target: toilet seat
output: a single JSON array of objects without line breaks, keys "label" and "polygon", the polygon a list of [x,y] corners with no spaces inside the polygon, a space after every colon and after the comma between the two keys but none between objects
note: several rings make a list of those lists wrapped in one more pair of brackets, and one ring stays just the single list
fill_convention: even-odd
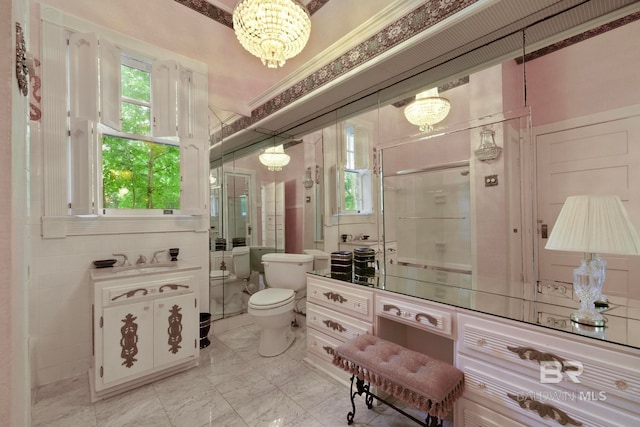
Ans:
[{"label": "toilet seat", "polygon": [[250,298],[248,304],[251,309],[256,310],[270,310],[284,306],[294,301],[295,297],[295,293],[292,289],[274,288],[268,288],[253,294]]},{"label": "toilet seat", "polygon": [[210,273],[210,279],[219,280],[225,279],[227,281],[232,280],[236,280],[236,276],[232,274],[231,273],[230,275],[228,270],[211,270]]}]

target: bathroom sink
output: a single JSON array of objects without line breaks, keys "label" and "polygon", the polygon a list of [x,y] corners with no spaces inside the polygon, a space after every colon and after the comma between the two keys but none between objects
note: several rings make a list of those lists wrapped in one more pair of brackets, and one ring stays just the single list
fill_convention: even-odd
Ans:
[{"label": "bathroom sink", "polygon": [[191,264],[178,261],[173,262],[166,262],[150,264],[123,266],[119,266],[110,268],[90,269],[91,275],[94,280],[110,280],[127,278],[133,276],[180,272],[199,268],[199,267]]},{"label": "bathroom sink", "polygon": [[178,266],[178,262],[165,262],[161,263],[147,264],[114,267],[111,270],[112,273],[116,273],[129,271],[141,273],[152,273],[168,271],[174,269]]}]

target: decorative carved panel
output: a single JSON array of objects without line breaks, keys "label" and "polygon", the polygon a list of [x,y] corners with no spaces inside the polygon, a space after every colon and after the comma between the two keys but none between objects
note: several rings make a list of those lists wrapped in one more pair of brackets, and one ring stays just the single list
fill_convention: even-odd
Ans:
[{"label": "decorative carved panel", "polygon": [[179,312],[183,309],[177,305],[173,305],[170,311],[170,314],[168,318],[168,323],[169,325],[167,330],[168,338],[169,351],[175,355],[181,348],[180,344],[182,341],[182,331],[183,327],[182,322],[182,314]]},{"label": "decorative carved panel", "polygon": [[125,318],[121,320],[124,324],[121,328],[121,335],[122,337],[120,341],[121,349],[121,356],[124,360],[121,364],[130,369],[137,360],[135,357],[138,353],[137,343],[139,338],[137,334],[138,324],[134,322],[137,318],[130,313],[125,316]]}]

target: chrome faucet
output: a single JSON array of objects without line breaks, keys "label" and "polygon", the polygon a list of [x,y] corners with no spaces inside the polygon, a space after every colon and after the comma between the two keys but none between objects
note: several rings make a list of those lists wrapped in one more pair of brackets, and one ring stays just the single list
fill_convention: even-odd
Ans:
[{"label": "chrome faucet", "polygon": [[158,254],[165,252],[165,250],[158,250],[160,251],[155,251],[153,254],[153,256],[150,262],[151,264],[158,263],[159,263],[159,261],[157,257]]},{"label": "chrome faucet", "polygon": [[126,254],[122,254],[118,253],[117,254],[113,254],[111,255],[115,257],[119,256],[124,258],[123,259],[121,266],[129,266],[130,264],[128,258]]},{"label": "chrome faucet", "polygon": [[136,265],[146,264],[146,258],[145,256],[140,254],[139,257],[136,262]]}]

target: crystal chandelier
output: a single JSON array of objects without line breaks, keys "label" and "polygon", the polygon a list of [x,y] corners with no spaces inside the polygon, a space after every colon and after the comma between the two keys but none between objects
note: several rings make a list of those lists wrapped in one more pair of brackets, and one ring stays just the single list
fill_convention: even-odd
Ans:
[{"label": "crystal chandelier", "polygon": [[286,60],[295,56],[304,48],[308,40],[311,28],[310,15],[304,6],[294,0],[242,0],[234,7],[233,18],[233,25],[238,40],[245,49],[262,60],[262,63],[270,68],[276,68],[284,65]]},{"label": "crystal chandelier", "polygon": [[433,130],[433,125],[443,120],[448,114],[450,110],[450,103],[448,99],[439,97],[437,87],[435,87],[424,92],[417,94],[414,101],[405,108],[404,113],[407,120],[411,123],[420,127],[420,132],[429,132]]},{"label": "crystal chandelier", "polygon": [[265,150],[265,152],[259,155],[259,159],[262,164],[266,166],[269,171],[281,171],[283,167],[287,165],[290,160],[290,156],[284,152],[283,144],[278,146],[270,147]]}]

